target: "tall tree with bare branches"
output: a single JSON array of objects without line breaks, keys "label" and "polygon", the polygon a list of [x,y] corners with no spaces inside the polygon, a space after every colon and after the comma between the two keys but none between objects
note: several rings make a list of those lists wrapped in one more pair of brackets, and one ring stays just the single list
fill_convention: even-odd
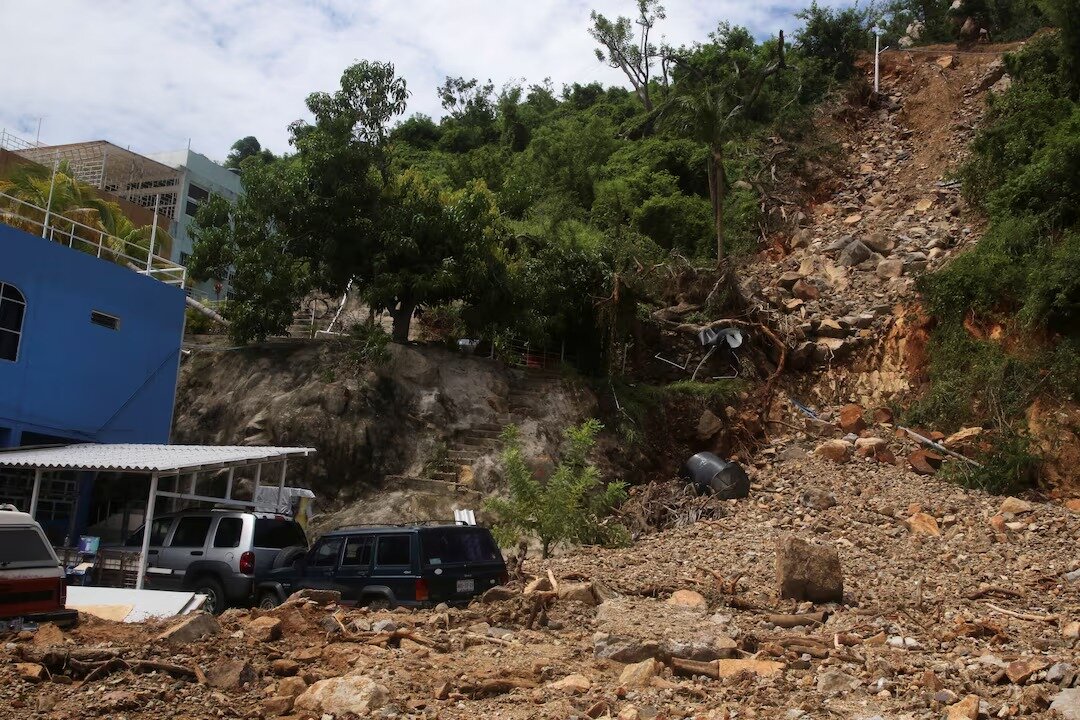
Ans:
[{"label": "tall tree with bare branches", "polygon": [[[661,49],[650,41],[650,35],[657,21],[666,18],[665,10],[658,0],[636,0],[639,13],[636,19],[620,16],[613,21],[594,10],[591,14],[592,26],[588,32],[602,47],[595,50],[597,59],[623,72],[628,78],[646,110],[651,112],[654,106],[650,93],[651,68],[654,60],[661,56]],[[633,28],[633,23],[640,27],[636,34]]]}]

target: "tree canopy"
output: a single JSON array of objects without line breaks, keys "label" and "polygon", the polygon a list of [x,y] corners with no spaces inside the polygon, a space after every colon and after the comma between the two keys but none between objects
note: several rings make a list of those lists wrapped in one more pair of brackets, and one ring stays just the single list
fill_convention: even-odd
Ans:
[{"label": "tree canopy", "polygon": [[594,15],[587,31],[599,42],[601,59],[624,68],[634,89],[575,82],[556,89],[549,81],[509,83],[498,89],[490,80],[448,76],[437,92],[444,116],[403,115],[410,91],[389,62],[361,61],[344,70],[339,88],[307,97],[311,118],[289,126],[291,153],[264,163],[248,160],[258,141],[248,137],[236,145],[247,195],[232,208],[213,202],[197,217],[193,272],[203,277],[231,275],[235,300],[225,311],[237,340],[257,339],[283,330],[291,319],[287,308],[312,291],[339,294],[351,281],[372,308],[393,314],[396,339],[407,339],[411,317],[425,308],[452,303],[474,337],[506,332],[540,344],[566,342],[586,364],[600,361],[606,341],[598,329],[597,300],[611,294],[613,278],[623,270],[674,255],[715,264],[725,252],[754,250],[765,220],[755,179],[765,137],[794,138],[811,131],[808,112],[844,75],[849,55],[836,56],[827,41],[789,48],[780,37],[757,41],[747,30],[722,23],[704,41],[676,49],[656,43],[666,12],[656,0],[640,0],[635,20]]}]

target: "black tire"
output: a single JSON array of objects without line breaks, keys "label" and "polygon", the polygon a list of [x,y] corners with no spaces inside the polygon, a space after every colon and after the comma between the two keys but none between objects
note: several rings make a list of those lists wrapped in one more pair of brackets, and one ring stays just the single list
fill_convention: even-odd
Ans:
[{"label": "black tire", "polygon": [[292,566],[296,560],[306,555],[307,549],[302,546],[290,546],[280,550],[276,556],[272,564],[272,569],[279,569]]},{"label": "black tire", "polygon": [[195,581],[191,586],[191,590],[196,593],[206,595],[206,602],[203,607],[208,612],[214,615],[218,615],[226,609],[227,605],[227,601],[223,587],[220,581],[211,576],[202,576]]},{"label": "black tire", "polygon": [[270,610],[276,607],[281,603],[278,594],[272,590],[265,590],[259,596],[257,606],[261,609],[266,610]]},{"label": "black tire", "polygon": [[372,611],[387,610],[393,609],[393,604],[387,597],[379,595],[381,596],[371,596],[365,599],[365,604],[368,609]]}]

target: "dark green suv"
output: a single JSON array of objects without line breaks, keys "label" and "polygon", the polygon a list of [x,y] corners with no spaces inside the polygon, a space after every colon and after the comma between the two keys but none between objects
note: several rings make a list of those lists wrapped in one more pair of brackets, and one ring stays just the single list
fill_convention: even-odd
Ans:
[{"label": "dark green suv", "polygon": [[508,580],[505,561],[489,530],[481,527],[462,525],[411,525],[343,528],[324,534],[304,556],[299,558],[289,567],[272,571],[258,587],[258,603],[263,608],[274,607],[298,589],[334,590],[340,592],[343,603],[377,607],[428,606],[440,603],[463,604],[475,596]]}]

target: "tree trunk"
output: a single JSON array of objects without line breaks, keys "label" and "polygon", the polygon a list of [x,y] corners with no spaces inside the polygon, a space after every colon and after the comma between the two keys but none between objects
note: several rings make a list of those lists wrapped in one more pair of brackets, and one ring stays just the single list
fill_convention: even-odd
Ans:
[{"label": "tree trunk", "polygon": [[722,146],[714,145],[711,149],[711,191],[713,202],[714,216],[717,250],[717,267],[721,266],[724,261],[724,221],[723,212],[726,193],[726,175],[724,167]]},{"label": "tree trunk", "polygon": [[649,94],[648,86],[637,86],[637,93],[642,102],[646,112],[652,112],[654,108],[653,103]]},{"label": "tree trunk", "polygon": [[412,317],[417,305],[416,301],[409,299],[403,299],[398,303],[397,307],[389,310],[393,321],[392,326],[392,338],[394,342],[404,343],[408,342],[409,333]]}]

